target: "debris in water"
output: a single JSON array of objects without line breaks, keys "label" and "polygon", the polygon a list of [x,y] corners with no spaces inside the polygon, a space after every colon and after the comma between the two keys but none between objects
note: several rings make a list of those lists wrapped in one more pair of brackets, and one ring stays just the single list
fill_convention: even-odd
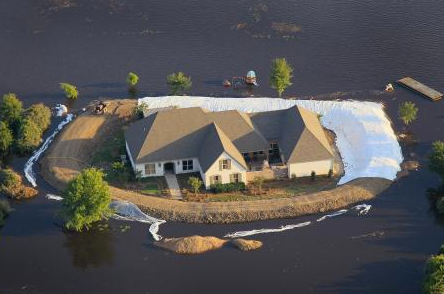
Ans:
[{"label": "debris in water", "polygon": [[64,120],[58,125],[56,130],[48,137],[40,148],[36,151],[34,153],[28,160],[25,164],[24,168],[24,172],[26,179],[30,182],[33,187],[37,186],[36,182],[36,178],[32,168],[34,164],[49,146],[55,137],[65,125],[72,121],[73,117],[74,118],[73,114],[68,114]]},{"label": "debris in water", "polygon": [[56,116],[60,117],[67,113],[68,112],[68,108],[65,105],[61,104],[57,104],[55,108],[56,112]]}]

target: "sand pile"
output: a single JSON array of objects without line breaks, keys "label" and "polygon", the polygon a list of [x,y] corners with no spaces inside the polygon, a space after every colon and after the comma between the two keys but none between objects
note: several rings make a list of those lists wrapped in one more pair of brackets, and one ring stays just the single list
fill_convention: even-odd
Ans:
[{"label": "sand pile", "polygon": [[239,239],[235,239],[231,241],[232,244],[242,251],[247,251],[256,250],[262,247],[263,243],[261,241],[253,240]]},{"label": "sand pile", "polygon": [[196,235],[192,236],[175,238],[166,238],[160,241],[153,243],[157,246],[170,251],[181,254],[198,254],[217,249],[221,248],[227,241],[216,237],[208,236],[201,236]]}]

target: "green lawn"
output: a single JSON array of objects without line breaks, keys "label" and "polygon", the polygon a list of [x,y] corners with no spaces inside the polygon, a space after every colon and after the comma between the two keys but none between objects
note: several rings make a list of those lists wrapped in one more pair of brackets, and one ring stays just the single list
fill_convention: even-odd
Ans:
[{"label": "green lawn", "polygon": [[146,184],[144,189],[140,191],[141,193],[146,194],[152,194],[150,195],[156,194],[160,194],[160,191],[158,187],[157,183],[153,182],[152,184],[151,182]]}]

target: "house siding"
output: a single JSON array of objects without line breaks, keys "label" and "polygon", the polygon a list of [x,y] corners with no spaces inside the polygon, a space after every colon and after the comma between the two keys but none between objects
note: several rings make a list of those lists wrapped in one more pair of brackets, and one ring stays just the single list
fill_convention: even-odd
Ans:
[{"label": "house siding", "polygon": [[311,162],[299,163],[288,164],[288,175],[290,178],[293,174],[298,177],[302,177],[311,176],[312,171],[313,171],[318,175],[324,175],[328,174],[330,169],[333,169],[333,159],[328,159],[330,160],[315,161]]},{"label": "house siding", "polygon": [[[170,163],[170,162],[174,164],[174,170],[176,174],[199,172],[200,172],[200,166],[199,162],[197,158],[186,158],[182,159],[178,159],[165,161],[153,162],[146,163],[147,164],[155,164],[155,169],[156,173],[154,174],[145,174],[145,163],[144,164],[136,164],[134,168],[134,166],[132,161],[133,168],[141,173],[141,177],[149,177],[162,176],[165,174],[164,165],[166,163]],[[193,169],[191,170],[183,170],[183,160],[193,160]]]},{"label": "house siding", "polygon": [[[246,180],[246,172],[245,168],[241,165],[229,155],[224,151],[211,166],[203,175],[202,177],[205,186],[208,190],[211,184],[211,177],[215,175],[221,176],[221,180],[223,184],[230,182],[230,174],[236,173],[240,174],[240,181],[245,182]],[[225,159],[231,159],[231,169],[227,170],[220,170],[219,165],[219,161]]]}]

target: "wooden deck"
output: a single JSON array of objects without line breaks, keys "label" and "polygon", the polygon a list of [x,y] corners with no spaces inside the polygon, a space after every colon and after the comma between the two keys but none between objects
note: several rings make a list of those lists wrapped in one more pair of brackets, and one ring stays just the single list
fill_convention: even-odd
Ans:
[{"label": "wooden deck", "polygon": [[396,81],[400,84],[408,88],[421,94],[427,98],[433,101],[437,101],[443,98],[444,94],[437,91],[417,81],[410,77],[406,77]]}]

